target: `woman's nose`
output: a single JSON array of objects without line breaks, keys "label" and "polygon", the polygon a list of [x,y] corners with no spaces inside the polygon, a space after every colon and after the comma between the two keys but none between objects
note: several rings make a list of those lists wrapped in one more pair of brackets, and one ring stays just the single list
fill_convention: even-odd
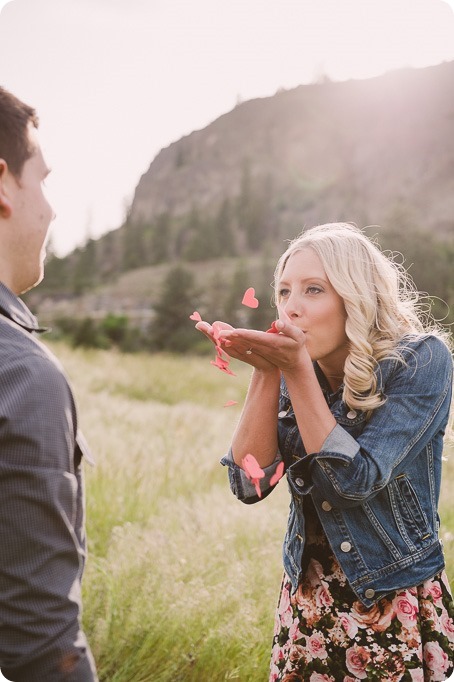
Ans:
[{"label": "woman's nose", "polygon": [[301,312],[301,305],[299,304],[297,296],[294,294],[290,294],[286,301],[285,300],[284,309],[285,313],[291,318],[296,318],[300,316]]}]

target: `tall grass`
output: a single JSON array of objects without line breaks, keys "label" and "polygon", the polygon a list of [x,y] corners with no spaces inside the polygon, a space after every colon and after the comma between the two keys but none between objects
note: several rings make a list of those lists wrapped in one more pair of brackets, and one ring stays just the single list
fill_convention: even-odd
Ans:
[{"label": "tall grass", "polygon": [[[111,351],[74,351],[56,343],[51,346],[62,361],[73,383],[79,407],[81,424],[97,459],[96,468],[86,467],[89,558],[84,583],[84,623],[103,682],[216,682],[224,680],[266,682],[274,613],[281,577],[281,543],[285,529],[288,504],[287,486],[283,482],[265,502],[247,507],[235,500],[228,488],[226,471],[218,463],[228,446],[248,384],[249,370],[235,363],[236,378],[224,375],[203,358],[136,355],[121,355]],[[443,531],[451,581],[454,573],[454,517],[450,497],[454,473],[453,462],[446,462],[442,499]],[[238,400],[239,406],[224,408],[226,400]]]}]

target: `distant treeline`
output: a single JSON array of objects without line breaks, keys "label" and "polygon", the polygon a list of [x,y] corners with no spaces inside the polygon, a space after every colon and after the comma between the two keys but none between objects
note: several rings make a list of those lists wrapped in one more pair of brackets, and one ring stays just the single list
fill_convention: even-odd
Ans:
[{"label": "distant treeline", "polygon": [[151,314],[143,318],[133,315],[110,312],[101,317],[88,315],[80,318],[72,316],[57,317],[52,323],[52,337],[66,339],[75,346],[102,348],[116,347],[125,352],[146,351],[166,351],[176,353],[190,351],[201,354],[211,352],[211,346],[200,333],[194,330],[195,322],[188,318],[196,309],[209,323],[219,318],[235,326],[251,327],[266,330],[276,316],[272,304],[272,290],[270,285],[273,263],[265,257],[258,271],[254,276],[255,293],[261,304],[257,309],[250,309],[241,304],[244,291],[251,285],[251,275],[244,260],[239,259],[232,277],[227,278],[221,272],[213,278],[207,278],[203,285],[189,268],[181,264],[169,268],[155,299]]},{"label": "distant treeline", "polygon": [[[285,206],[273,197],[272,187],[265,181],[253,183],[246,167],[239,195],[236,199],[225,199],[214,214],[202,211],[196,206],[184,217],[173,217],[169,212],[148,223],[132,222],[129,216],[121,228],[97,240],[89,239],[86,244],[65,258],[52,257],[46,267],[46,278],[39,288],[41,296],[65,296],[73,298],[114,281],[120,274],[139,268],[168,264],[160,290],[151,294],[149,319],[142,322],[111,310],[102,320],[91,318],[54,320],[55,330],[70,337],[74,343],[104,347],[115,345],[126,351],[166,349],[177,352],[196,350],[201,341],[192,329],[188,316],[199,301],[202,313],[208,320],[223,319],[231,323],[266,328],[274,314],[269,304],[272,293],[270,287],[274,262],[285,247],[285,239],[295,237],[299,231],[297,227],[290,235],[284,219]],[[445,325],[454,324],[454,240],[448,235],[439,235],[414,225],[405,206],[393,210],[387,226],[366,228],[368,236],[374,236],[383,249],[398,252],[397,258],[409,272],[419,291],[430,293],[433,315]],[[215,279],[207,283],[203,277],[203,263],[220,258],[238,261],[235,272],[224,273],[221,262]],[[242,294],[248,286],[254,286],[263,303],[252,316],[240,305]],[[264,265],[254,282],[248,269],[248,259],[257,258],[259,253]],[[199,274],[194,276],[194,265]]]},{"label": "distant treeline", "polygon": [[88,239],[85,245],[64,258],[51,256],[46,266],[46,277],[40,289],[50,295],[66,293],[79,295],[99,285],[114,280],[119,274],[138,268],[166,263],[205,261],[223,257],[242,257],[264,250],[265,246],[278,254],[282,240],[289,236],[283,234],[284,227],[281,213],[285,207],[274,199],[270,180],[266,178],[253,181],[246,163],[243,173],[239,195],[234,198],[225,198],[215,211],[201,210],[195,202],[188,214],[176,217],[170,212],[162,213],[150,222],[132,221],[129,214],[122,227],[107,234],[98,240]]}]

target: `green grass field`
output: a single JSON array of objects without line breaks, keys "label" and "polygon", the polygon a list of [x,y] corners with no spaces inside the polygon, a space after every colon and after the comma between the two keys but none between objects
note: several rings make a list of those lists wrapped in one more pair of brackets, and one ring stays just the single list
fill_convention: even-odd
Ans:
[{"label": "green grass field", "polygon": [[[281,543],[285,529],[289,498],[284,482],[262,504],[247,506],[237,501],[229,491],[226,471],[218,462],[228,447],[248,384],[249,370],[235,362],[236,377],[227,376],[209,364],[209,358],[138,355],[123,355],[110,351],[73,350],[62,344],[49,344],[65,366],[74,388],[80,412],[80,423],[98,462],[94,468],[86,466],[89,559],[84,581],[84,625],[94,653],[102,682],[216,682],[227,680],[266,682],[275,607],[281,579]],[[454,579],[454,511],[451,498],[454,468],[452,458],[445,462],[441,511],[442,528],[450,578]],[[239,405],[223,408],[227,400],[237,400]]]}]

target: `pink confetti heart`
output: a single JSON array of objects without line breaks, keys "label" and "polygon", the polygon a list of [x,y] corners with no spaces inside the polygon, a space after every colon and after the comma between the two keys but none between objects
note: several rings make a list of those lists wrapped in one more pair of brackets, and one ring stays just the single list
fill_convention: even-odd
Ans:
[{"label": "pink confetti heart", "polygon": [[279,332],[279,331],[276,327],[276,321],[273,321],[270,328],[266,330],[267,333],[271,333],[278,334]]},{"label": "pink confetti heart", "polygon": [[219,355],[218,354],[215,360],[216,361],[210,361],[210,365],[211,364],[217,367],[222,371],[227,374],[234,376],[237,376],[229,369],[228,364],[229,366],[229,360],[225,360]]},{"label": "pink confetti heart", "polygon": [[270,481],[270,485],[273,486],[278,483],[278,481],[282,478],[284,471],[284,462],[280,462],[277,466],[275,474],[271,477]]},{"label": "pink confetti heart", "polygon": [[195,311],[188,317],[192,320],[197,321],[202,321],[202,319],[200,313],[196,311]]},{"label": "pink confetti heart", "polygon": [[259,306],[259,302],[257,298],[255,296],[255,290],[252,286],[245,291],[242,301],[242,304],[248,307],[252,308],[256,308]]},{"label": "pink confetti heart", "polygon": [[238,402],[233,400],[230,400],[225,403],[223,407],[229,407],[238,404]]},{"label": "pink confetti heart", "polygon": [[259,479],[255,478],[252,478],[251,481],[252,482],[254,486],[258,497],[260,498],[262,497],[262,493],[260,487]]},{"label": "pink confetti heart", "polygon": [[241,461],[241,465],[243,468],[246,475],[251,482],[254,487],[258,497],[262,497],[262,492],[260,489],[260,479],[264,477],[265,473],[253,455],[245,455]]},{"label": "pink confetti heart", "polygon": [[259,479],[264,478],[265,474],[255,458],[252,454],[246,454],[242,460],[241,465],[244,470],[246,475],[250,480],[255,479]]}]

